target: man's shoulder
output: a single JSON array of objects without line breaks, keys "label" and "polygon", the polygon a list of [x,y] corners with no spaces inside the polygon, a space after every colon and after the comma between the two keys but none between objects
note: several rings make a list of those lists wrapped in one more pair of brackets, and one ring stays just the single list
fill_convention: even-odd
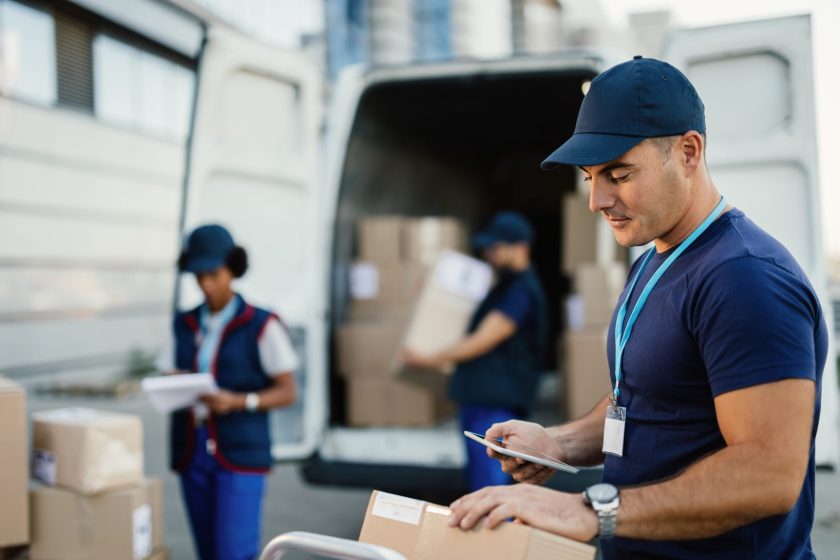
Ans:
[{"label": "man's shoulder", "polygon": [[694,278],[702,283],[719,278],[724,278],[732,274],[752,273],[760,276],[770,274],[789,278],[790,280],[807,281],[805,275],[797,261],[784,245],[750,219],[740,210],[734,209],[719,233],[708,245],[698,252],[698,264]]}]

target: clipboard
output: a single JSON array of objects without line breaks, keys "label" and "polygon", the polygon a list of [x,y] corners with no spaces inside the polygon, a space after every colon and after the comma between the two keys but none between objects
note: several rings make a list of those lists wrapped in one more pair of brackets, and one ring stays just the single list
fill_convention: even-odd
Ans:
[{"label": "clipboard", "polygon": [[[507,443],[500,439],[496,440],[489,440],[483,435],[468,431],[463,431],[464,435],[468,438],[489,448],[498,453],[508,456],[520,459],[556,470],[572,474],[576,474],[581,470],[578,468],[556,460],[536,450],[528,448],[517,444]],[[499,444],[507,445],[509,447],[503,447]],[[537,455],[545,455],[542,457]]]}]

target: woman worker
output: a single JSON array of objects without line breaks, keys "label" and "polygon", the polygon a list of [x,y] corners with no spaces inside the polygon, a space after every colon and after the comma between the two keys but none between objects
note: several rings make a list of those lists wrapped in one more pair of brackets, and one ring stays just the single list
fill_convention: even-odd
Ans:
[{"label": "woman worker", "polygon": [[178,473],[196,547],[201,560],[242,560],[254,558],[259,553],[261,507],[266,477],[272,463],[268,410],[293,404],[296,397],[294,371],[298,366],[298,360],[284,326],[276,314],[249,304],[233,289],[233,280],[243,276],[247,268],[247,255],[244,249],[236,245],[230,233],[220,225],[204,225],[192,231],[178,261],[179,271],[193,273],[206,300],[197,308],[176,314],[174,321],[173,369],[180,373],[211,372],[220,388],[219,393],[202,396],[200,404],[172,413],[170,429],[171,467]]}]

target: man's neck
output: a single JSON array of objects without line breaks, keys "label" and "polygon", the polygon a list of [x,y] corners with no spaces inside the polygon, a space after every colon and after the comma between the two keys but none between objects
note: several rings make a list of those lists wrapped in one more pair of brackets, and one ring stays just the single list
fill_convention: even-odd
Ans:
[{"label": "man's neck", "polygon": [[[658,254],[665,252],[676,247],[692,234],[704,221],[714,209],[720,201],[721,196],[713,186],[692,203],[685,214],[673,228],[661,237],[653,240]],[[728,204],[723,213],[731,209]]]}]

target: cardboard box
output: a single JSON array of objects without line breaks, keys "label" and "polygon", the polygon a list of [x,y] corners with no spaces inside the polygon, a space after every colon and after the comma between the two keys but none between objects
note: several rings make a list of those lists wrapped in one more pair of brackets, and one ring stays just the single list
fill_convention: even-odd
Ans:
[{"label": "cardboard box", "polygon": [[577,193],[570,193],[563,196],[562,207],[562,271],[571,276],[580,264],[597,261],[598,233],[598,224],[602,219],[598,213],[592,213],[589,209],[589,196]]},{"label": "cardboard box", "polygon": [[360,219],[358,225],[358,253],[360,260],[381,263],[396,263],[402,261],[403,249],[403,230],[404,218],[392,215],[390,216],[371,216]]},{"label": "cardboard box", "polygon": [[149,556],[144,560],[170,560],[171,552],[169,548],[164,546],[159,548],[155,549],[150,556]]},{"label": "cardboard box", "polygon": [[505,523],[490,532],[479,527],[470,531],[449,527],[447,520],[450,512],[448,508],[404,497],[374,491],[371,497],[360,536],[358,541],[383,546],[395,550],[410,560],[432,560],[447,559],[470,560],[593,560],[596,551],[595,547],[517,523]]},{"label": "cardboard box", "polygon": [[[433,272],[425,286],[407,330],[404,345],[422,354],[434,354],[452,346],[464,337],[474,312],[489,290],[493,277],[491,267],[483,262],[453,251],[444,251],[439,256]],[[407,381],[436,389],[447,381],[446,371],[417,371],[397,365],[398,374]]]},{"label": "cardboard box", "polygon": [[27,435],[26,395],[22,387],[12,381],[0,376],[0,547],[17,546],[29,542],[29,533]]},{"label": "cardboard box", "polygon": [[32,538],[30,553],[32,560],[138,560],[146,558],[164,546],[164,528],[162,502],[162,482],[157,479],[148,479],[131,487],[90,496],[55,487],[40,487],[31,492],[32,528]]},{"label": "cardboard box", "polygon": [[339,327],[336,332],[337,370],[344,378],[373,377],[390,377],[392,366],[401,344],[407,322],[404,318],[388,320],[352,322]]},{"label": "cardboard box", "polygon": [[[583,327],[599,327],[608,325],[611,321],[614,310],[625,284],[627,273],[626,267],[622,263],[615,262],[605,265],[601,265],[593,263],[583,263],[578,265],[575,271],[575,288],[581,300],[580,317]],[[570,320],[568,325],[573,326],[574,322]]]},{"label": "cardboard box", "polygon": [[454,409],[442,396],[383,375],[376,378],[354,378],[347,381],[347,424],[354,427],[373,426],[423,426],[433,424],[451,414]]},{"label": "cardboard box", "polygon": [[411,263],[429,266],[434,264],[439,253],[444,250],[465,250],[467,245],[466,229],[462,223],[451,217],[436,217],[414,218],[399,216],[370,216],[359,219],[358,230],[358,255],[360,260],[383,264],[404,263]]},{"label": "cardboard box", "polygon": [[429,267],[410,263],[391,263],[383,264],[362,261],[352,264],[350,271],[350,302],[348,318],[352,320],[387,318],[405,318],[409,316],[418,299],[430,271]]},{"label": "cardboard box", "polygon": [[566,331],[564,349],[565,365],[565,381],[563,390],[566,414],[570,420],[578,418],[589,412],[611,389],[611,384],[606,345],[607,327],[589,328],[579,331]]},{"label": "cardboard box", "polygon": [[85,494],[93,494],[120,487],[137,484],[143,481],[143,433],[141,419],[136,416],[84,408],[64,408],[33,414],[32,428],[33,432],[33,477],[47,485],[56,485],[72,489]]},{"label": "cardboard box", "polygon": [[454,218],[436,217],[408,219],[404,226],[404,257],[406,261],[430,266],[434,265],[440,253],[445,250],[462,251],[467,250],[467,236],[465,226]]}]

